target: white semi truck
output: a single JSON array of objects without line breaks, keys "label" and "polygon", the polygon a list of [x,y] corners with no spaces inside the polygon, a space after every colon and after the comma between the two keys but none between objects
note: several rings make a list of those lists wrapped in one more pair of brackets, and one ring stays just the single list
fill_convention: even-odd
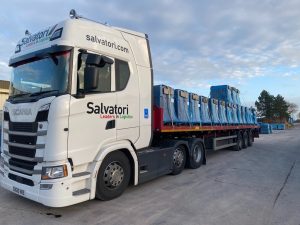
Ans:
[{"label": "white semi truck", "polygon": [[71,10],[71,18],[33,34],[27,33],[16,46],[15,52],[8,63],[12,68],[11,86],[9,98],[5,104],[2,128],[0,174],[1,186],[19,195],[51,207],[64,207],[91,199],[109,200],[122,194],[129,184],[135,185],[165,174],[179,174],[186,166],[197,168],[206,162],[205,153],[207,149],[219,149],[232,146],[239,150],[244,146],[251,145],[254,137],[258,135],[257,125],[229,126],[191,126],[162,123],[161,112],[153,109],[153,78],[150,49],[148,38],[145,34],[110,26],[79,17],[75,12]]}]

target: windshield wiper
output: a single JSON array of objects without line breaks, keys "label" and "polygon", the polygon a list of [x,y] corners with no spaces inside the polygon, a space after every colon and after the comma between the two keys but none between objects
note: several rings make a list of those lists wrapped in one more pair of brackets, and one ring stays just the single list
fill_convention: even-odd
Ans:
[{"label": "windshield wiper", "polygon": [[49,91],[44,91],[33,93],[29,95],[30,97],[35,96],[41,95],[46,93],[59,92],[59,90],[47,90]]},{"label": "windshield wiper", "polygon": [[19,97],[29,95],[31,95],[31,93],[19,93],[21,94],[17,94],[15,95],[9,96],[10,99]]}]

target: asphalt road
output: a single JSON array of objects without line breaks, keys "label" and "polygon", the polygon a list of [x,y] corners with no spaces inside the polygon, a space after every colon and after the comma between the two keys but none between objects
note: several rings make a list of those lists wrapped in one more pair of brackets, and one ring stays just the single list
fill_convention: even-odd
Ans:
[{"label": "asphalt road", "polygon": [[61,224],[89,224],[122,225],[126,224],[135,225],[153,224],[160,225],[166,224],[187,225],[267,225],[271,224],[286,225],[300,225],[300,125],[290,130],[280,131],[270,135],[262,135],[260,139],[256,139],[253,147],[237,152],[225,150],[209,154],[208,159],[208,164],[196,170],[185,170],[182,174],[175,176],[165,176],[136,187],[130,187],[120,198],[107,202],[103,202],[95,200],[64,208],[56,209],[45,207],[39,204],[15,195],[0,188],[0,225],[11,225],[20,224],[24,225]]}]

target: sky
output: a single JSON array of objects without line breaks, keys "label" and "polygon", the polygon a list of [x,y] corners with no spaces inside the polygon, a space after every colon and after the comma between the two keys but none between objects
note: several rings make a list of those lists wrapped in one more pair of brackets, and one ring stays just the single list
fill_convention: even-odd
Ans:
[{"label": "sky", "polygon": [[167,0],[122,0],[118,1],[88,0],[63,0],[33,0],[19,1],[11,0],[1,2],[0,15],[0,79],[9,80],[11,70],[7,65],[9,58],[14,51],[16,43],[23,37],[26,29],[33,33],[68,18],[70,9],[75,9],[80,15],[101,22],[106,22],[110,25],[129,29],[149,34],[152,54],[155,84],[161,83],[209,97],[209,88],[213,85],[227,84],[240,89],[242,103],[247,106],[252,106],[262,90],[266,90],[274,95],[281,94],[286,100],[300,105],[300,0],[253,0],[249,1],[241,0],[187,0],[183,1]]}]

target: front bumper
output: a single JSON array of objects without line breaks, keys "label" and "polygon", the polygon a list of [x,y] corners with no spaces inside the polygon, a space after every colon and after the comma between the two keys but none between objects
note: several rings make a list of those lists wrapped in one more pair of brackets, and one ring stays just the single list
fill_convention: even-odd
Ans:
[{"label": "front bumper", "polygon": [[[20,175],[11,171],[6,171],[0,168],[0,182],[1,186],[5,189],[21,196],[32,200],[40,203],[46,206],[53,207],[63,207],[68,206],[82,202],[90,199],[90,195],[74,196],[73,193],[72,182],[72,178],[63,178],[45,182],[43,181],[37,183],[33,186],[29,186],[12,180],[8,177],[8,173]],[[40,184],[47,184],[52,185],[52,189],[44,190],[40,189]]]}]

